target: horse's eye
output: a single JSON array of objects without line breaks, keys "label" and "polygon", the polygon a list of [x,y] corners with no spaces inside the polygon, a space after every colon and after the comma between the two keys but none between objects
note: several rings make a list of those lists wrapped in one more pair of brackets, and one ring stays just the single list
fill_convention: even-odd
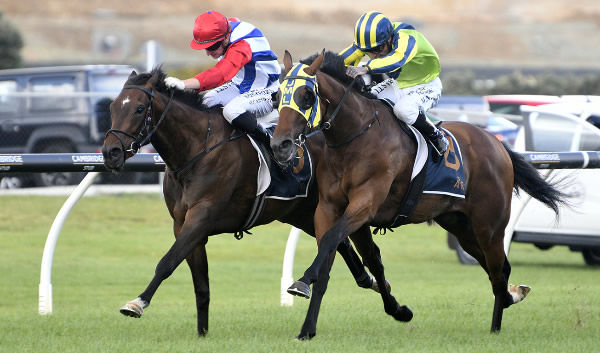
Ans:
[{"label": "horse's eye", "polygon": [[303,89],[298,89],[294,94],[294,100],[298,107],[304,110],[307,110],[311,108],[314,104],[316,99],[315,94],[311,91],[307,89],[301,90]]},{"label": "horse's eye", "polygon": [[136,110],[136,114],[140,114],[144,112],[145,108],[145,107],[141,105],[139,106],[138,106]]},{"label": "horse's eye", "polygon": [[311,108],[314,105],[315,101],[315,95],[310,91],[308,91],[303,95],[302,100],[300,107],[305,110],[307,110]]}]

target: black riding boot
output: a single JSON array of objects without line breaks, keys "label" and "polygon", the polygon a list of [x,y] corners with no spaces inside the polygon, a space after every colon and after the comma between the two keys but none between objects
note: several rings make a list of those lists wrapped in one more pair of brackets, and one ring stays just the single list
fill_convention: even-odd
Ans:
[{"label": "black riding boot", "polygon": [[250,113],[247,112],[240,115],[232,121],[232,126],[239,130],[243,132],[251,135],[255,138],[260,142],[264,143],[266,146],[270,146],[271,137],[267,131],[262,127]]},{"label": "black riding boot", "polygon": [[449,144],[447,139],[438,128],[429,121],[423,112],[420,112],[413,126],[429,141],[436,151],[438,155],[433,157],[435,161],[439,160],[446,150]]}]

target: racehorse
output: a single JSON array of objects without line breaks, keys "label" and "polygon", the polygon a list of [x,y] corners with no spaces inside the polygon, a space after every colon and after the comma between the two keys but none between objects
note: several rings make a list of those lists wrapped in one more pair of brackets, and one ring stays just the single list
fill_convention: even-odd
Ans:
[{"label": "racehorse", "polygon": [[[169,91],[163,82],[166,75],[159,66],[149,73],[132,72],[119,95],[110,106],[112,126],[106,134],[102,150],[105,166],[110,170],[121,170],[126,160],[135,154],[141,145],[151,142],[167,166],[163,184],[164,199],[173,221],[175,242],[157,265],[154,276],[144,292],[121,308],[121,314],[139,318],[162,283],[185,258],[191,271],[196,299],[198,335],[205,336],[208,328],[209,286],[207,255],[205,246],[210,235],[245,231],[248,218],[255,206],[257,186],[258,158],[248,138],[235,130],[224,119],[220,108],[207,108],[200,104],[201,96],[195,92]],[[313,214],[317,204],[317,187],[313,177],[307,196],[288,200],[266,199],[263,211],[252,226],[270,223],[275,220],[293,225],[314,236]],[[339,245],[338,250],[346,262],[359,286],[378,290],[378,286],[365,270],[359,257],[348,241]],[[314,164],[318,164],[324,140],[322,135],[316,134],[307,145]],[[310,312],[318,312],[321,301],[311,299]],[[307,322],[317,321],[308,313]]]},{"label": "racehorse", "polygon": [[[367,98],[354,88],[354,81],[346,76],[343,59],[331,52],[322,53],[293,66],[290,53],[286,51],[284,58],[285,76],[281,85],[280,117],[271,144],[275,156],[281,164],[291,160],[296,145],[302,145],[306,131],[321,129],[326,139],[323,155],[317,170],[319,201],[315,214],[315,226],[319,252],[314,261],[301,278],[288,289],[289,293],[305,297],[310,297],[310,285],[320,279],[320,274],[328,270],[326,261],[333,256],[335,247],[349,234],[367,225],[385,229],[394,227],[403,198],[409,186],[418,145],[403,129],[386,102]],[[504,231],[510,216],[512,191],[523,190],[555,211],[558,218],[558,206],[566,201],[566,195],[540,177],[537,171],[520,156],[488,132],[471,124],[459,122],[444,122],[440,125],[454,135],[458,145],[451,144],[441,163],[448,165],[456,163],[457,152],[461,152],[465,178],[456,186],[464,189],[464,198],[438,194],[422,194],[411,214],[400,224],[430,222],[434,221],[457,237],[462,247],[477,260],[489,277],[495,299],[491,327],[492,332],[500,332],[503,310],[508,307],[523,300],[530,290],[529,286],[507,286],[511,268],[503,248]],[[399,321],[409,321],[413,314],[406,306],[402,314],[388,309],[398,307],[394,297],[385,293],[386,288],[380,287],[386,313],[393,315]],[[300,338],[309,338],[316,333],[314,326],[300,332]],[[383,273],[370,270],[378,281]],[[354,244],[361,253],[359,246],[353,237]]]}]

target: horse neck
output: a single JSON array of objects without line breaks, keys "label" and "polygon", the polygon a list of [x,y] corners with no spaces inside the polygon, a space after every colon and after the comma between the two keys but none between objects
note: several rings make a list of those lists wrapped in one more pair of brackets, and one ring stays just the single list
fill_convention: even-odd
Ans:
[{"label": "horse neck", "polygon": [[323,119],[322,124],[326,121],[330,121],[331,116],[341,102],[342,105],[334,118],[330,128],[324,131],[325,137],[329,145],[337,145],[346,142],[366,126],[376,117],[372,112],[373,108],[373,104],[368,100],[355,91],[350,91],[342,103],[347,87],[329,75],[320,72],[317,73],[319,81],[319,95],[329,101],[327,109],[323,114]]},{"label": "horse neck", "polygon": [[[151,143],[170,169],[173,170],[183,165],[199,153],[206,149],[207,144],[217,136],[224,134],[224,119],[215,113],[211,113],[198,110],[180,102],[173,100],[169,109],[166,115],[151,138]],[[161,93],[157,93],[155,98],[153,122],[157,123],[163,114],[166,107],[169,101],[169,97]]]}]

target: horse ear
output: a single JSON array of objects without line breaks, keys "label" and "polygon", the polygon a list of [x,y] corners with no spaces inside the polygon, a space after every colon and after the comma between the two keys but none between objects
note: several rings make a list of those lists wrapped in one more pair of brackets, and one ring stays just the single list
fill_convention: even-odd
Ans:
[{"label": "horse ear", "polygon": [[130,75],[129,78],[136,76],[137,76],[137,72],[134,70],[133,70]]},{"label": "horse ear", "polygon": [[160,76],[159,73],[159,71],[153,71],[151,76],[147,83],[148,85],[148,87],[155,87],[156,83],[157,83]]},{"label": "horse ear", "polygon": [[292,66],[292,57],[289,51],[287,50],[285,50],[283,61],[284,65],[284,74],[287,75],[287,73],[291,70]]},{"label": "horse ear", "polygon": [[305,69],[305,72],[311,76],[316,74],[316,73],[319,69],[323,61],[325,52],[325,48],[321,53],[313,62],[309,67]]}]

